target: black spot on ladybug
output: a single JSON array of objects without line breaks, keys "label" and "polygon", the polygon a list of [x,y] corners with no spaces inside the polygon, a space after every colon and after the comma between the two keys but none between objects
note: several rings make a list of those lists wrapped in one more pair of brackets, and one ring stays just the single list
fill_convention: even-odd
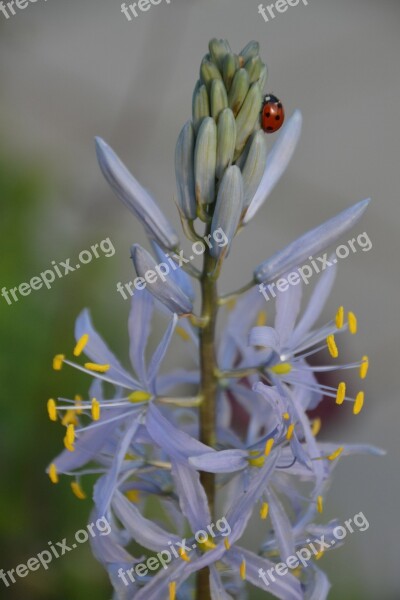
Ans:
[{"label": "black spot on ladybug", "polygon": [[266,114],[266,118],[267,116],[269,118],[271,114],[269,113],[271,112],[267,112]]},{"label": "black spot on ladybug", "polygon": [[280,116],[278,114],[275,118],[275,120],[279,121],[280,120]]}]

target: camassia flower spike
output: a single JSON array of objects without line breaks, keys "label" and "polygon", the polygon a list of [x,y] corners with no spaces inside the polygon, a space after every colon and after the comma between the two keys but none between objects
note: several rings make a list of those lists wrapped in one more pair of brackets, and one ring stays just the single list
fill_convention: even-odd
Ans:
[{"label": "camassia flower spike", "polygon": [[[279,571],[308,544],[318,549],[323,538],[331,549],[340,518],[326,521],[323,512],[335,467],[345,456],[358,453],[380,455],[383,451],[363,444],[319,442],[318,435],[323,422],[308,415],[326,396],[339,405],[347,403],[357,415],[362,409],[369,362],[366,354],[349,363],[342,359],[347,338],[358,331],[357,317],[346,298],[329,321],[318,325],[326,300],[332,296],[337,265],[322,271],[305,310],[301,311],[301,281],[274,295],[275,322],[267,316],[263,285],[301,265],[310,255],[327,248],[362,218],[370,200],[361,201],[307,232],[256,267],[250,284],[230,296],[220,297],[217,284],[226,259],[230,260],[239,229],[246,237],[248,227],[287,168],[300,137],[303,117],[297,109],[287,120],[270,149],[259,121],[268,73],[256,41],[249,42],[240,53],[233,52],[226,40],[212,39],[201,64],[192,99],[191,116],[181,129],[175,149],[175,170],[179,218],[194,255],[182,250],[176,233],[159,206],[100,137],[95,143],[101,171],[118,197],[144,226],[150,249],[132,243],[131,257],[137,276],[131,283],[131,306],[128,323],[130,369],[120,362],[95,329],[87,309],[77,317],[72,355],[56,354],[52,367],[61,373],[71,366],[92,378],[87,392],[73,397],[51,398],[46,405],[50,420],[61,425],[64,449],[46,469],[53,484],[68,475],[72,491],[81,502],[93,495],[92,519],[107,519],[110,534],[91,539],[93,553],[107,571],[114,590],[113,600],[221,600],[249,598],[249,587],[256,587],[282,600],[326,600],[331,585],[319,566],[322,551],[267,580],[267,574]],[[164,369],[167,351],[169,365],[173,365],[173,347],[183,345],[184,367]],[[242,538],[257,523],[261,542],[245,549]],[[353,370],[360,383],[353,398],[346,375]],[[321,382],[320,373],[340,373],[336,386]],[[154,330],[153,353],[149,354],[150,331],[155,320],[162,333]],[[96,478],[93,493],[85,475]]]}]

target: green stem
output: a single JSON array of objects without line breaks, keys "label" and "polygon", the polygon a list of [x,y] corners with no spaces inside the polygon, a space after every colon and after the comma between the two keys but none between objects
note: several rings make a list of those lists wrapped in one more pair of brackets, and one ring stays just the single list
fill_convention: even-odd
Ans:
[{"label": "green stem", "polygon": [[[218,382],[215,352],[215,330],[218,307],[218,301],[216,280],[210,275],[215,271],[216,260],[206,251],[201,279],[202,297],[202,311],[201,316],[205,323],[204,327],[199,330],[200,344],[201,388],[202,403],[200,407],[200,441],[211,447],[215,447],[216,439],[216,401]],[[201,472],[200,479],[206,493],[212,519],[214,514],[215,492],[215,475],[211,473]],[[198,572],[196,600],[211,600],[208,567]]]}]

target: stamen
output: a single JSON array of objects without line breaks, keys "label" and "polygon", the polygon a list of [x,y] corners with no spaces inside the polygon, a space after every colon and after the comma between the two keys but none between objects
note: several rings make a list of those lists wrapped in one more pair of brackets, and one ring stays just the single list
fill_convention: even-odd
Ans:
[{"label": "stamen", "polygon": [[260,512],[260,516],[262,520],[266,520],[268,515],[269,509],[269,504],[266,502],[264,502],[261,507]]},{"label": "stamen", "polygon": [[344,447],[340,447],[326,458],[329,459],[327,460],[333,461],[341,455],[344,449]]},{"label": "stamen", "polygon": [[110,364],[103,364],[91,363],[89,362],[84,364],[84,367],[89,370],[92,371],[96,372],[103,373],[107,372],[110,368]]},{"label": "stamen", "polygon": [[284,412],[282,416],[284,420],[289,420],[290,418],[290,416],[288,412]]},{"label": "stamen", "polygon": [[73,409],[68,409],[61,422],[63,424],[62,425],[66,426],[71,424],[75,426],[79,423],[76,417],[77,413],[77,410]]},{"label": "stamen", "polygon": [[260,468],[264,465],[265,461],[265,456],[260,456],[258,457],[249,459],[249,464],[254,467]]},{"label": "stamen", "polygon": [[152,398],[152,394],[149,393],[143,390],[137,390],[128,395],[128,399],[130,402],[137,403],[147,401]]},{"label": "stamen", "polygon": [[183,341],[190,341],[190,336],[186,330],[182,327],[181,326],[177,326],[175,330],[175,331]]},{"label": "stamen", "polygon": [[346,392],[346,383],[344,382],[340,382],[337,391],[336,400],[336,404],[339,405],[343,404],[345,398]]},{"label": "stamen", "polygon": [[246,578],[246,562],[244,558],[240,566],[240,576],[242,580],[245,580]]},{"label": "stamen", "polygon": [[76,345],[73,351],[73,355],[76,357],[80,356],[82,352],[86,346],[89,340],[89,334],[85,334],[81,336],[81,337],[76,344]]},{"label": "stamen", "polygon": [[292,370],[292,366],[290,363],[286,362],[285,363],[281,363],[268,368],[270,369],[269,370],[278,375],[284,375],[290,373]]},{"label": "stamen", "polygon": [[369,367],[369,361],[368,356],[363,356],[359,374],[361,379],[365,379],[367,375]]},{"label": "stamen", "polygon": [[312,422],[311,427],[311,431],[314,437],[316,437],[320,431],[322,422],[321,423],[321,419],[318,417]]},{"label": "stamen", "polygon": [[169,600],[175,600],[176,598],[176,583],[177,582],[173,581],[169,583]]},{"label": "stamen", "polygon": [[68,441],[69,445],[73,446],[75,439],[75,429],[73,424],[69,424],[67,427],[66,437]]},{"label": "stamen", "polygon": [[267,315],[265,311],[261,310],[258,314],[256,322],[256,326],[265,326],[267,322]]},{"label": "stamen", "polygon": [[344,307],[342,306],[340,306],[336,314],[335,321],[336,326],[339,330],[340,329],[343,327],[344,323]]},{"label": "stamen", "polygon": [[98,421],[100,418],[100,404],[95,397],[92,399],[91,410],[92,418],[94,421]]},{"label": "stamen", "polygon": [[54,400],[55,399],[49,399],[47,403],[47,408],[49,417],[51,421],[55,422],[57,421],[57,417],[56,404]]},{"label": "stamen", "polygon": [[65,358],[65,355],[61,354],[57,354],[53,359],[53,369],[57,371],[61,370],[63,362]]},{"label": "stamen", "polygon": [[180,548],[179,553],[180,556],[182,560],[184,560],[186,562],[190,562],[190,559],[187,554],[183,548]]},{"label": "stamen", "polygon": [[317,497],[317,504],[316,502],[317,507],[317,511],[320,513],[324,512],[323,511],[323,498],[321,495]]},{"label": "stamen", "polygon": [[56,465],[53,463],[52,463],[49,468],[49,470],[48,474],[50,479],[52,483],[56,484],[59,480]]},{"label": "stamen", "polygon": [[353,408],[353,414],[356,415],[360,413],[363,407],[364,401],[365,396],[363,391],[361,391],[357,394]]},{"label": "stamen", "polygon": [[265,445],[264,454],[265,456],[269,456],[270,453],[274,444],[274,440],[275,439],[272,438],[268,439]]},{"label": "stamen", "polygon": [[291,440],[294,431],[295,425],[293,422],[288,428],[286,435],[286,439],[289,440]]},{"label": "stamen", "polygon": [[140,494],[138,490],[128,490],[125,494],[125,495],[132,503],[136,503],[138,502],[140,498]]},{"label": "stamen", "polygon": [[227,536],[224,540],[224,545],[227,551],[230,549],[230,545],[228,537]]},{"label": "stamen", "polygon": [[351,334],[356,334],[357,332],[357,320],[356,316],[352,311],[348,312],[348,318],[349,330]]},{"label": "stamen", "polygon": [[76,414],[78,415],[82,414],[83,410],[83,409],[79,407],[82,407],[82,397],[79,395],[75,395],[74,399],[75,401],[75,406],[77,407]]},{"label": "stamen", "polygon": [[87,497],[85,493],[82,489],[80,485],[77,481],[72,481],[71,483],[71,487],[72,491],[77,498],[81,500],[83,500],[87,498]]},{"label": "stamen", "polygon": [[324,551],[321,551],[316,554],[315,555],[316,560],[320,560],[324,554]]},{"label": "stamen", "polygon": [[337,344],[336,346],[335,338],[333,334],[331,334],[326,338],[327,346],[328,344],[328,349],[330,353],[333,358],[337,358],[339,354],[338,351]]}]

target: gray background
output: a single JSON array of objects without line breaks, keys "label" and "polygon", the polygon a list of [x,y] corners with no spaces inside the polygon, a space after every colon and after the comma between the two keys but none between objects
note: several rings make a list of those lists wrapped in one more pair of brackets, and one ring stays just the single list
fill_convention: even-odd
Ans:
[{"label": "gray background", "polygon": [[[132,275],[128,251],[131,242],[145,242],[139,227],[114,198],[103,181],[95,159],[93,137],[100,134],[116,149],[142,183],[151,190],[167,214],[178,224],[174,198],[173,152],[179,129],[190,114],[191,96],[200,61],[211,37],[227,37],[236,52],[250,39],[258,39],[270,72],[267,88],[281,97],[288,113],[299,107],[304,115],[302,140],[286,174],[254,222],[241,234],[227,263],[222,286],[227,291],[247,281],[253,266],[296,236],[358,200],[370,196],[374,199],[364,220],[353,233],[367,231],[374,247],[367,253],[360,252],[340,262],[337,284],[324,314],[329,317],[341,302],[358,314],[361,333],[347,340],[349,357],[368,353],[372,364],[366,387],[366,404],[361,416],[344,420],[328,435],[332,440],[369,442],[388,450],[386,458],[354,457],[341,461],[326,506],[326,515],[344,520],[363,510],[370,523],[369,531],[348,537],[344,546],[320,561],[335,586],[331,598],[395,599],[399,597],[399,420],[400,414],[396,359],[399,355],[399,224],[399,97],[400,3],[392,1],[352,0],[310,0],[309,5],[292,7],[267,24],[257,13],[258,0],[177,0],[154,7],[130,23],[121,15],[119,1],[91,0],[68,2],[39,0],[7,21],[0,14],[1,122],[2,151],[24,163],[40,164],[51,182],[49,197],[32,223],[30,244],[44,268],[51,259],[61,260],[101,239],[101,235],[110,236],[118,250],[95,291],[96,305],[91,304],[98,324],[106,317],[109,329],[121,332],[118,352],[125,352],[124,326],[128,308],[114,289],[116,281],[128,281]],[[20,560],[34,553],[24,547]],[[65,279],[63,291],[68,296],[68,283]],[[51,292],[42,291],[44,303]],[[359,595],[348,595],[355,586]],[[49,446],[49,457],[57,450]]]}]

